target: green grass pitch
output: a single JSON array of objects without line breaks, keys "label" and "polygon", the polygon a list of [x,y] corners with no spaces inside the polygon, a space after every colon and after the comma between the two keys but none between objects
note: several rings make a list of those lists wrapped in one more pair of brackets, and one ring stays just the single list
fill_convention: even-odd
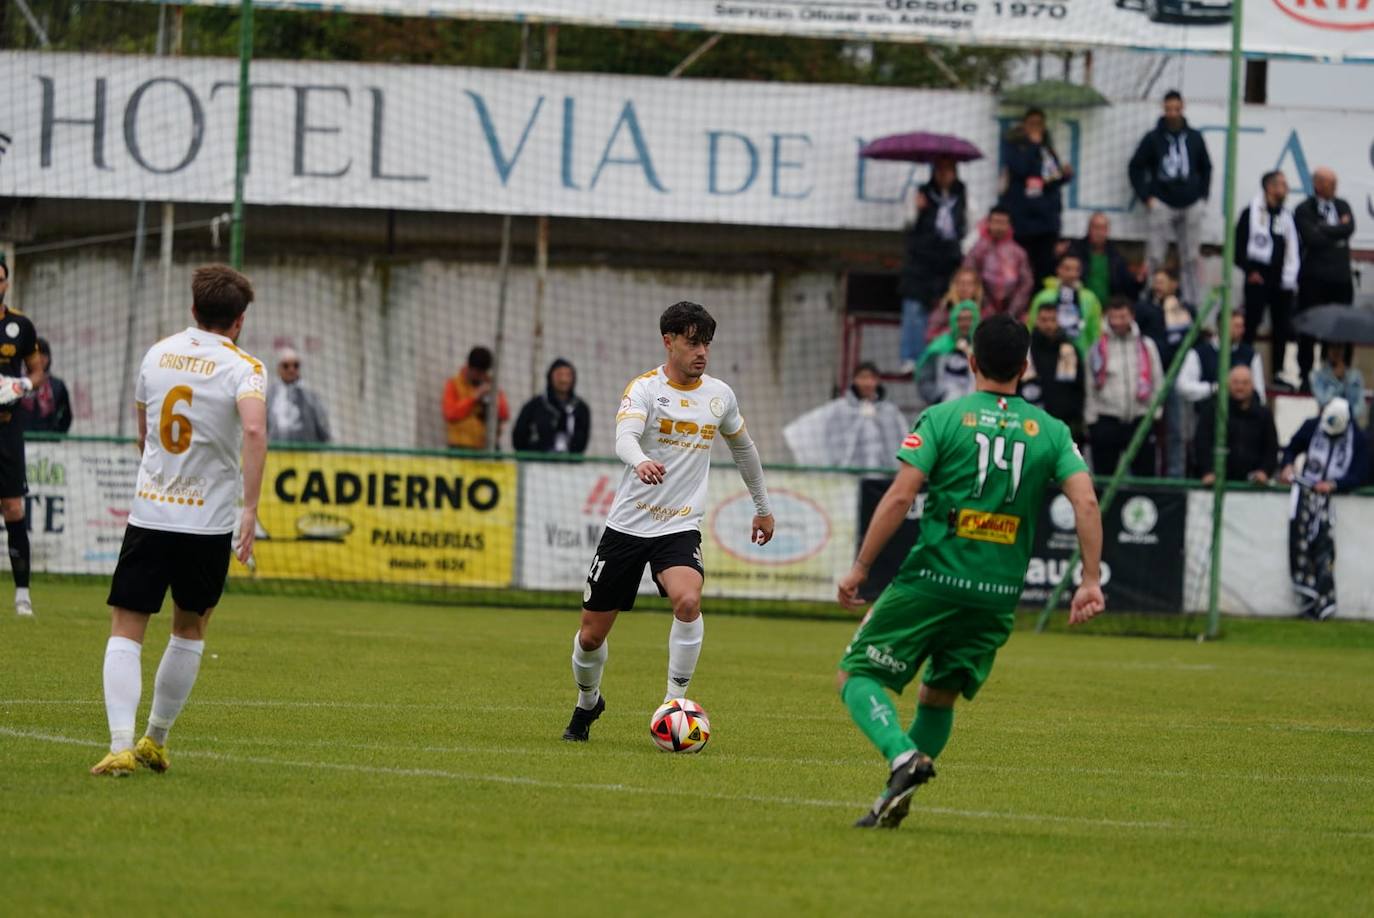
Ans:
[{"label": "green grass pitch", "polygon": [[[899,832],[860,832],[849,827],[881,786],[885,768],[849,722],[833,691],[833,668],[853,624],[712,615],[692,696],[710,711],[715,734],[701,756],[670,756],[652,746],[646,723],[663,690],[668,618],[659,612],[623,616],[614,633],[604,689],[610,706],[585,747],[559,741],[574,697],[568,663],[575,614],[230,595],[214,621],[197,689],[171,736],[172,771],[115,780],[87,776],[107,740],[99,672],[108,625],[100,584],[38,584],[36,621],[0,616],[0,883],[8,915],[129,913],[258,914],[640,915],[686,911],[734,915],[1001,914],[1367,914],[1374,881],[1374,626],[1230,622],[1228,640],[1213,643],[1016,633],[978,701],[960,708],[952,741]],[[138,727],[142,730],[169,621],[162,615],[151,625]]]}]

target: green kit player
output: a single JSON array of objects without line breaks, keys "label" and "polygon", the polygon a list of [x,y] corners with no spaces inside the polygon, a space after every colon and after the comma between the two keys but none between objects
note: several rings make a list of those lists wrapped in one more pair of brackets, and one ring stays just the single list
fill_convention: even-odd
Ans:
[{"label": "green kit player", "polygon": [[[929,483],[918,542],[861,624],[839,665],[839,693],[859,728],[882,753],[891,768],[885,791],[855,826],[895,828],[907,814],[914,790],[935,775],[933,764],[951,735],[955,698],[972,699],[989,674],[997,652],[1010,635],[1046,490],[1056,480],[1073,505],[1083,560],[1082,582],[1072,601],[1070,623],[1086,622],[1105,608],[1100,585],[1101,523],[1092,479],[1064,424],[1014,394],[1025,366],[1030,333],[1010,316],[996,316],[978,325],[971,362],[978,389],[973,395],[927,408],[899,449],[900,470],[877,508],[852,569],[839,583],[839,602],[853,609],[864,605],[857,593],[875,559],[901,524],[925,482]],[[924,663],[925,667],[914,726],[904,731],[886,689],[900,693]]]}]

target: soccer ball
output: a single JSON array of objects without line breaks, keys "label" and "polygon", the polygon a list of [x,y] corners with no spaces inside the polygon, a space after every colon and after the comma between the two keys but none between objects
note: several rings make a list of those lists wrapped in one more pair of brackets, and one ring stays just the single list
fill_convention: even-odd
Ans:
[{"label": "soccer ball", "polygon": [[653,714],[650,724],[650,733],[655,743],[662,749],[670,752],[699,753],[709,740],[710,726],[708,716],[702,707],[695,702],[687,699],[673,699],[662,704]]}]

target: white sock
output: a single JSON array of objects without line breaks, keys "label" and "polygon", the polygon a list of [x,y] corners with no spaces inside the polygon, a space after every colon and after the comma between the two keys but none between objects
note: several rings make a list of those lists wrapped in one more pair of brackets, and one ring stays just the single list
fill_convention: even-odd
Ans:
[{"label": "white sock", "polygon": [[700,655],[704,633],[704,617],[700,616],[695,620],[687,623],[674,617],[669,636],[669,650],[667,692],[664,700],[684,698],[698,661]]},{"label": "white sock", "polygon": [[907,763],[912,757],[916,755],[916,750],[907,750],[892,759],[890,763],[891,771],[895,771]]},{"label": "white sock", "polygon": [[196,680],[203,653],[204,641],[184,639],[174,635],[170,639],[156,674],[155,687],[148,724],[147,735],[157,744],[164,744],[168,733],[190,694]]},{"label": "white sock", "polygon": [[110,637],[107,644],[103,670],[104,694],[111,737],[110,752],[115,753],[132,748],[136,714],[141,696],[141,644],[128,638]]},{"label": "white sock", "polygon": [[30,589],[27,587],[17,587],[15,591],[15,597],[16,601],[30,601]]},{"label": "white sock", "polygon": [[600,696],[599,688],[603,672],[608,656],[608,642],[604,642],[597,650],[587,651],[582,648],[579,637],[575,634],[572,657],[572,666],[574,677],[579,689],[577,706],[586,709],[593,708]]}]

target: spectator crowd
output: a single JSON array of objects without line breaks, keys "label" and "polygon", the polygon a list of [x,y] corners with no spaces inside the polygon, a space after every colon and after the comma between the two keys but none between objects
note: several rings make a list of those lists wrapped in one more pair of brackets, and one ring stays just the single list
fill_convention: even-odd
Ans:
[{"label": "spectator crowd", "polygon": [[[931,404],[962,396],[973,388],[967,369],[968,340],[980,319],[1003,313],[1025,320],[1033,333],[1021,395],[1067,423],[1098,474],[1114,473],[1140,421],[1149,414],[1148,434],[1128,469],[1135,476],[1271,482],[1280,478],[1280,451],[1270,399],[1274,391],[1312,394],[1320,413],[1337,400],[1348,407],[1350,430],[1362,431],[1366,413],[1363,376],[1352,364],[1351,345],[1296,335],[1294,316],[1321,305],[1354,303],[1350,246],[1356,223],[1350,204],[1337,196],[1337,175],[1326,167],[1311,173],[1312,194],[1290,209],[1288,178],[1280,171],[1265,173],[1237,220],[1234,266],[1243,276],[1243,292],[1228,329],[1231,371],[1222,379],[1220,341],[1210,320],[1185,353],[1179,354],[1208,296],[1200,282],[1201,229],[1212,183],[1212,163],[1202,134],[1187,122],[1182,94],[1172,90],[1164,96],[1162,116],[1139,141],[1126,167],[1127,177],[1147,217],[1142,259],[1132,260],[1112,236],[1108,214],[1092,213],[1083,238],[1063,238],[1063,188],[1074,180],[1073,168],[1057,152],[1042,111],[1031,108],[1000,142],[999,199],[980,221],[970,217],[968,195],[952,161],[936,161],[929,182],[916,194],[914,218],[907,227],[902,275],[901,371],[913,373],[922,403]],[[1225,469],[1213,468],[1220,399],[1225,399],[1229,452]],[[1174,387],[1157,407],[1154,398],[1176,358],[1180,363]],[[1288,375],[1285,357],[1289,342],[1297,342],[1297,379]],[[1266,319],[1270,344],[1267,363],[1259,344]]]}]

